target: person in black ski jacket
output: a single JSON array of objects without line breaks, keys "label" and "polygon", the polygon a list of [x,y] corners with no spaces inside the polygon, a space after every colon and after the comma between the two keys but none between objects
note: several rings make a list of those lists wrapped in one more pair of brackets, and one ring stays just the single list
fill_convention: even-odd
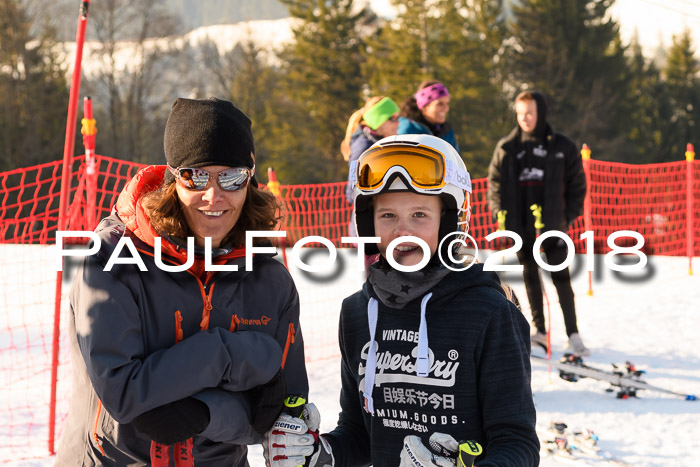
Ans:
[{"label": "person in black ski jacket", "polygon": [[[546,345],[546,336],[541,278],[533,254],[533,245],[538,234],[554,230],[566,233],[569,227],[583,211],[583,204],[586,193],[586,182],[581,157],[575,144],[566,136],[553,130],[547,119],[548,107],[545,97],[537,91],[524,91],[515,98],[515,110],[518,125],[504,138],[498,142],[489,168],[488,179],[488,200],[493,217],[506,220],[503,227],[520,235],[524,243],[517,255],[524,268],[524,279],[533,319],[532,339],[535,344]],[[566,332],[569,339],[567,350],[582,355],[589,354],[578,332],[573,291],[571,285],[569,272],[567,268],[551,273],[565,320]],[[544,241],[542,246],[549,264],[556,265],[563,263],[567,256],[567,247],[562,239],[551,238]],[[544,225],[536,229],[532,205],[541,207],[541,221]]]},{"label": "person in black ski jacket", "polygon": [[536,466],[539,462],[539,444],[535,429],[535,413],[530,384],[530,344],[527,320],[508,297],[496,274],[484,271],[481,264],[465,265],[455,255],[449,235],[464,239],[469,227],[471,180],[462,159],[452,146],[433,135],[398,135],[380,140],[361,156],[358,162],[354,215],[360,237],[379,236],[379,245],[366,245],[381,253],[361,291],[343,300],[339,329],[342,387],[340,398],[341,411],[336,429],[318,436],[319,415],[313,404],[307,404],[301,419],[282,414],[266,438],[263,451],[270,467],[301,465],[312,467],[331,466],[453,466],[462,441],[471,440],[480,444],[484,451],[476,458],[476,466]]},{"label": "person in black ski jacket", "polygon": [[101,242],[99,252],[86,258],[78,269],[70,295],[69,331],[73,366],[73,397],[56,464],[60,466],[167,466],[172,458],[177,466],[248,466],[246,445],[259,443],[282,409],[286,394],[304,396],[308,393],[297,291],[287,268],[267,254],[253,254],[251,270],[246,267],[246,230],[274,230],[278,205],[273,195],[258,190],[254,172],[254,147],[250,120],[229,102],[211,98],[207,100],[176,99],[166,125],[164,142],[167,165],[149,166],[136,173],[120,194],[112,215],[102,220],[95,231]]}]

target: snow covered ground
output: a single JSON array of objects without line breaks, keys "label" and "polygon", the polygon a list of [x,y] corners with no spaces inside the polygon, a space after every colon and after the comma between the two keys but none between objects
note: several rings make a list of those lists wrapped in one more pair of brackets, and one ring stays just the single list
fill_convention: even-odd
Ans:
[{"label": "snow covered ground", "polygon": [[[598,260],[593,284],[594,296],[588,296],[588,275],[578,271],[573,278],[580,333],[593,354],[584,361],[600,368],[611,368],[609,363],[623,363],[628,360],[647,373],[643,378],[650,384],[685,393],[700,394],[700,261],[695,261],[696,275],[688,276],[688,258],[652,257],[642,274],[621,276],[613,273]],[[563,421],[573,428],[590,428],[599,435],[599,446],[615,457],[635,466],[697,466],[697,454],[700,450],[700,402],[689,402],[673,396],[642,390],[638,399],[622,400],[605,391],[608,384],[587,379],[572,383],[560,379],[556,371],[548,372],[546,366],[533,365],[532,385],[538,414],[538,427],[546,428],[551,421]],[[310,399],[316,403],[322,414],[322,430],[332,430],[337,419],[340,378],[338,353],[335,344],[337,317],[342,299],[360,287],[363,275],[354,270],[354,260],[344,252],[345,265],[334,274],[304,274],[296,268],[291,269],[299,289],[302,303],[302,325],[307,343],[308,356],[313,360],[308,366],[311,388]],[[549,275],[545,273],[545,286],[551,305],[553,356],[560,355],[566,340],[562,316]],[[521,300],[527,302],[522,280],[517,273],[507,273],[504,277],[512,284]],[[262,449],[254,445],[249,456],[252,467],[262,466]],[[54,458],[47,457],[9,465],[39,466],[51,465]],[[541,466],[561,465],[550,458],[543,458]],[[6,447],[0,443],[0,459],[8,459]],[[0,290],[5,303],[13,290]],[[45,438],[37,436],[36,442],[45,445]],[[9,307],[3,307],[2,313],[9,313]],[[590,460],[589,465],[602,465]],[[576,265],[584,260],[578,256]],[[43,378],[37,385],[45,385]]]},{"label": "snow covered ground", "polygon": [[[584,361],[599,368],[612,369],[611,363],[624,363],[628,360],[647,373],[643,379],[650,384],[680,392],[700,395],[700,263],[695,261],[695,275],[688,276],[688,258],[651,257],[642,274],[620,276],[604,267],[602,260],[597,262],[593,280],[593,296],[588,296],[588,274],[579,267],[572,280],[575,293],[580,334],[593,354]],[[551,421],[564,421],[571,428],[590,428],[599,436],[599,446],[613,456],[635,466],[695,466],[700,449],[700,401],[693,402],[655,392],[641,391],[637,399],[617,399],[615,393],[607,393],[608,383],[585,379],[575,383],[561,380],[555,370],[548,374],[547,366],[533,365],[532,387],[538,414],[538,428],[546,429]],[[311,384],[311,398],[322,412],[322,431],[332,429],[337,420],[339,388],[339,358],[313,362],[308,366]],[[566,341],[563,319],[549,274],[544,273],[545,284],[551,307],[553,356],[560,356]],[[525,290],[521,277],[515,272],[503,276],[514,288],[518,297],[527,302]],[[251,448],[250,466],[262,466],[262,450],[258,446]],[[562,465],[559,461],[543,457],[541,466]],[[351,276],[337,280],[347,285],[355,277]],[[308,288],[301,283],[302,299]],[[583,262],[583,257],[577,257],[575,265]],[[337,313],[337,309],[328,309],[328,313]],[[591,460],[588,465],[601,465]],[[305,330],[310,325],[302,322]]]}]

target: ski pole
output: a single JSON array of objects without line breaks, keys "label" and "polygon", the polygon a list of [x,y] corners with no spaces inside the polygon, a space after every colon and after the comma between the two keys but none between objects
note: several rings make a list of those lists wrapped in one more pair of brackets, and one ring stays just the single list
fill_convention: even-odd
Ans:
[{"label": "ski pole", "polygon": [[507,214],[507,210],[499,210],[497,214],[497,220],[498,228],[497,230],[501,231],[506,230],[505,223],[506,216]]},{"label": "ski pole", "polygon": [[[547,360],[551,359],[551,316],[550,305],[548,297],[541,272],[538,267],[538,275],[540,282],[543,296],[546,304],[547,314]],[[537,204],[532,204],[530,207],[534,217],[534,225],[537,239],[540,235],[542,230],[545,226],[542,220],[542,206]],[[551,375],[551,366],[548,370],[549,383],[552,384]],[[535,253],[533,250],[533,256]],[[537,254],[539,254],[538,250]]]},{"label": "ski pole", "polygon": [[[506,230],[506,226],[505,222],[507,213],[507,210],[499,210],[497,213],[497,219],[498,231],[502,231]],[[499,251],[502,251],[506,245],[505,240],[499,240]],[[502,257],[502,263],[505,264],[505,254]]]},{"label": "ski pole", "polygon": [[483,452],[482,446],[476,441],[469,440],[467,441],[462,441],[459,446],[459,449],[457,463],[457,467],[473,467],[475,459]]},{"label": "ski pole", "polygon": [[542,219],[542,206],[537,204],[530,205],[530,209],[533,213],[535,220],[534,224],[536,231],[536,236],[540,236],[541,230],[545,226],[542,222],[541,217]]}]

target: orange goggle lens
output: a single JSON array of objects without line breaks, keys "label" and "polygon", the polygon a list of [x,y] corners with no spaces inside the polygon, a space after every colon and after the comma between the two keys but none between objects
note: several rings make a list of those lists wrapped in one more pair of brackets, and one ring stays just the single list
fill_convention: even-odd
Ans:
[{"label": "orange goggle lens", "polygon": [[411,184],[415,187],[421,189],[436,189],[445,186],[445,158],[441,153],[424,146],[410,148],[389,146],[372,149],[364,153],[358,160],[357,173],[357,185],[360,190],[374,190],[380,188],[383,184],[386,176],[392,167],[403,167],[411,179]]}]

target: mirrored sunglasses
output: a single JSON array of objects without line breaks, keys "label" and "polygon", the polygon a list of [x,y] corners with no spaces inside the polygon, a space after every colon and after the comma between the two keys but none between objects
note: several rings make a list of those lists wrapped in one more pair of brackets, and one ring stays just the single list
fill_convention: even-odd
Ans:
[{"label": "mirrored sunglasses", "polygon": [[[168,165],[168,169],[182,186],[188,189],[198,191],[204,190],[208,186],[211,175],[209,171],[198,168],[192,168],[184,167],[174,168]],[[239,167],[222,170],[217,175],[217,181],[221,189],[225,191],[236,191],[246,187],[250,179],[254,175],[255,168]]]}]

